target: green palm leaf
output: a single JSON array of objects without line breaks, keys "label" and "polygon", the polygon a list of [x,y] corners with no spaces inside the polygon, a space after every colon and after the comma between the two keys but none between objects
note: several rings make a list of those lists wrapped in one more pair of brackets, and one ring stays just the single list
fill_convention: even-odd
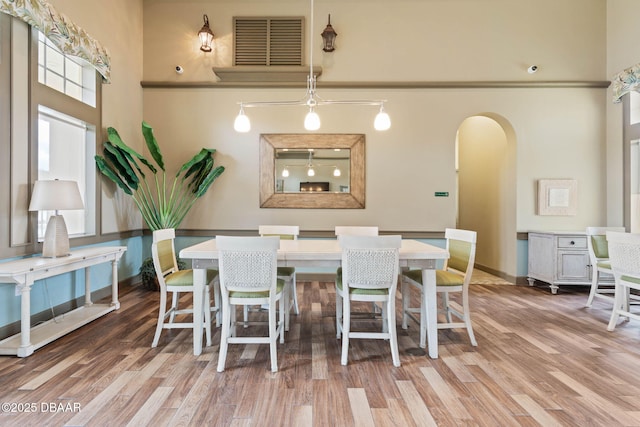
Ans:
[{"label": "green palm leaf", "polygon": [[[164,163],[160,148],[151,126],[142,122],[142,134],[153,159],[160,169],[157,168],[143,156],[125,144],[115,129],[110,126],[107,130],[108,141],[105,141],[103,149],[104,157],[96,155],[95,159],[97,167],[103,175],[118,185],[124,192],[132,197],[148,227],[152,230],[164,228],[177,228],[197,199],[203,196],[213,183],[226,169],[222,166],[214,167],[214,157],[215,149],[203,148],[179,169],[173,180],[167,180]],[[151,172],[153,176],[145,176],[138,162],[144,164]]]}]

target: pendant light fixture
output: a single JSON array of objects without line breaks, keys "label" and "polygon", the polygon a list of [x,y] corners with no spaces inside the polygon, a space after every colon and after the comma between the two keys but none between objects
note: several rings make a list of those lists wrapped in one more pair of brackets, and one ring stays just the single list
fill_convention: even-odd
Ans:
[{"label": "pendant light fixture", "polygon": [[328,100],[321,97],[317,94],[316,87],[316,76],[313,72],[313,50],[314,0],[310,0],[310,24],[309,47],[310,57],[306,93],[302,99],[289,101],[265,101],[239,102],[240,108],[239,113],[234,122],[234,129],[238,132],[245,133],[251,129],[250,121],[244,112],[244,108],[268,106],[305,106],[308,110],[304,122],[305,130],[314,131],[320,129],[321,121],[319,116],[316,111],[316,107],[328,105],[354,105],[379,107],[379,111],[374,121],[374,128],[379,131],[383,131],[389,129],[391,124],[389,115],[385,112],[384,107],[385,100]]}]

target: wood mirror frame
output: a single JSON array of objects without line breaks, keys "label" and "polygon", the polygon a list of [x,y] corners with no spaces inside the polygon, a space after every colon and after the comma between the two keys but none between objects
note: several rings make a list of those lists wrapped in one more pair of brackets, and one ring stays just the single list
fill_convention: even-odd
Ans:
[{"label": "wood mirror frame", "polygon": [[[365,134],[260,134],[260,208],[314,208],[365,209]],[[329,193],[275,193],[275,150],[284,148],[293,149],[333,149],[337,148],[350,150],[350,193],[333,192]]]}]

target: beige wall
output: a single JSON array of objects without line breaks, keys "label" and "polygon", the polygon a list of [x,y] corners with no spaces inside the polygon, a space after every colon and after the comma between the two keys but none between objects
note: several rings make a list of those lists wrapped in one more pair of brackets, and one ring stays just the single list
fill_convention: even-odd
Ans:
[{"label": "beige wall", "polygon": [[[102,85],[103,107],[102,124],[104,129],[110,126],[115,127],[126,142],[142,151],[142,138],[140,128],[143,117],[143,100],[140,82],[142,78],[143,32],[142,28],[143,18],[142,0],[120,0],[98,1],[70,0],[50,0],[49,2],[60,12],[65,15],[99,41],[108,49],[111,57],[111,83]],[[113,185],[104,185],[102,197],[102,233],[118,231],[135,230],[141,227],[141,218],[129,198],[124,196],[121,191],[116,191]],[[106,131],[100,134],[100,141],[106,140]]]},{"label": "beige wall", "polygon": [[[143,118],[153,126],[164,153],[174,170],[202,146],[218,148],[217,161],[228,169],[184,221],[183,228],[222,229],[255,229],[259,223],[297,223],[304,229],[331,230],[335,224],[375,224],[388,231],[439,231],[455,224],[455,197],[435,198],[434,191],[455,191],[454,149],[456,132],[466,118],[478,115],[498,115],[512,125],[516,144],[517,205],[516,224],[517,231],[536,229],[577,229],[607,221],[607,214],[617,216],[616,208],[607,208],[605,200],[618,190],[617,180],[605,172],[603,157],[606,152],[610,171],[618,167],[605,141],[615,136],[615,125],[605,117],[611,108],[608,90],[576,87],[387,89],[319,89],[322,96],[335,99],[388,98],[387,109],[392,119],[392,129],[382,133],[373,132],[371,124],[375,111],[360,107],[327,107],[319,111],[323,121],[322,133],[367,133],[367,208],[363,210],[294,210],[262,209],[258,207],[258,134],[302,132],[303,111],[275,108],[249,110],[253,128],[249,134],[237,134],[231,128],[239,100],[297,99],[303,96],[303,89],[165,88],[140,90],[138,81],[185,82],[216,82],[211,66],[231,66],[231,24],[233,15],[308,15],[307,1],[195,1],[159,0],[96,2],[60,0],[52,2],[111,49],[113,60],[113,84],[104,91],[105,110],[103,126],[115,126],[128,142],[139,140],[139,123]],[[453,2],[403,0],[317,0],[315,7],[314,64],[324,67],[320,81],[377,81],[404,82],[481,81],[488,82],[601,81],[611,77],[613,67],[626,61],[609,57],[612,12],[627,20],[622,4],[635,7],[632,0],[581,0],[518,2],[503,0],[461,0]],[[579,208],[577,217],[542,217],[535,215],[535,182],[542,178],[573,178],[579,181]],[[109,200],[105,209],[105,228],[124,229],[135,227],[125,219],[134,212]],[[208,14],[216,38],[214,54],[199,52],[195,34],[201,26],[203,13]],[[329,54],[321,52],[319,36],[329,12],[338,35],[336,52]],[[526,73],[526,67],[535,63],[540,71],[533,75]],[[174,66],[182,65],[186,72],[177,76]],[[144,72],[138,58],[143,54]],[[614,51],[615,58],[628,56]]]},{"label": "beige wall", "polygon": [[[610,79],[621,71],[635,64],[640,62],[640,46],[637,42],[640,38],[640,29],[637,18],[640,14],[640,2],[633,0],[607,0],[607,77]],[[623,225],[623,179],[622,170],[623,154],[623,129],[622,104],[613,104],[611,99],[612,93],[610,88],[606,101],[607,113],[606,155],[607,183],[607,225],[614,226]]]}]

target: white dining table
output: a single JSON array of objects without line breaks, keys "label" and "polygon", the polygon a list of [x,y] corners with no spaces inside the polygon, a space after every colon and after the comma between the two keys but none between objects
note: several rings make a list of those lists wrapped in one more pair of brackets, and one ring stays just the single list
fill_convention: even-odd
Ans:
[{"label": "white dining table", "polygon": [[[427,344],[429,356],[434,359],[438,357],[436,279],[435,272],[437,261],[449,258],[448,250],[411,239],[403,239],[399,254],[400,268],[422,269],[425,298],[427,305]],[[341,248],[337,239],[300,239],[298,240],[281,240],[278,252],[278,265],[293,267],[339,267],[341,263]],[[180,258],[191,260],[194,273],[194,285],[193,302],[194,306],[193,323],[194,327],[193,352],[196,356],[202,354],[203,306],[204,287],[206,283],[206,269],[218,269],[218,252],[215,239],[211,239],[183,249],[179,253]]]}]

